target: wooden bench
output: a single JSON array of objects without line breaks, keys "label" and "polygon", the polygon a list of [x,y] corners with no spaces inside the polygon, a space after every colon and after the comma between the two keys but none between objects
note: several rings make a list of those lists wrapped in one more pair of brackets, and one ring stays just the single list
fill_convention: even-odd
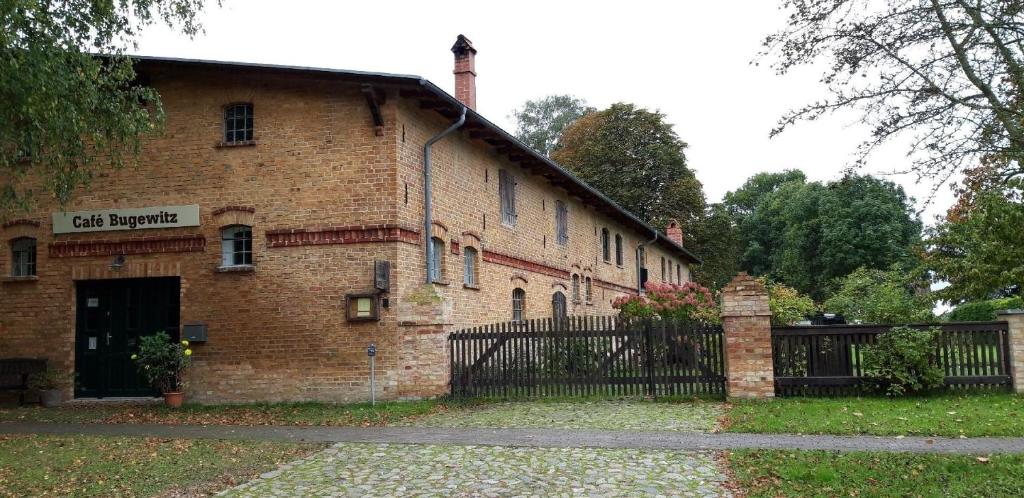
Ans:
[{"label": "wooden bench", "polygon": [[24,404],[25,399],[25,395],[28,391],[28,384],[29,378],[32,374],[40,372],[45,372],[47,368],[47,359],[21,358],[11,358],[9,359],[0,359],[0,391],[17,392],[19,405]]}]

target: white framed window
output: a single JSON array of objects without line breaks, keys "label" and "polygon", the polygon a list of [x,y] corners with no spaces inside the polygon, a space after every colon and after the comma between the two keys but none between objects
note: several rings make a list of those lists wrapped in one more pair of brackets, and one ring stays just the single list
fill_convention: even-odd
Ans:
[{"label": "white framed window", "polygon": [[435,237],[431,237],[432,257],[431,280],[435,282],[441,282],[443,277],[443,256],[445,248],[445,243],[441,238]]},{"label": "white framed window", "polygon": [[621,234],[615,234],[615,253],[616,265],[623,266],[623,240]]},{"label": "white framed window", "polygon": [[584,288],[585,302],[588,303],[592,303],[592,280],[589,276],[585,278]]},{"label": "white framed window", "polygon": [[603,261],[607,262],[611,261],[610,234],[607,228],[602,228],[601,233],[601,241],[602,253]]},{"label": "white framed window", "polygon": [[579,302],[580,298],[580,276],[577,274],[572,274],[572,298],[574,302]]},{"label": "white framed window", "polygon": [[523,321],[523,315],[526,295],[524,290],[521,288],[515,288],[512,293],[512,320],[518,322]]},{"label": "white framed window", "polygon": [[253,264],[252,243],[252,227],[244,225],[234,225],[222,229],[222,266],[226,267],[243,266],[250,266]]},{"label": "white framed window", "polygon": [[478,252],[475,248],[469,247],[465,247],[464,252],[464,283],[466,286],[475,287],[477,286],[477,278],[476,273],[478,264],[477,263]]},{"label": "white framed window", "polygon": [[224,107],[224,142],[229,144],[252,141],[254,136],[254,122],[253,105],[250,103],[237,103],[228,105]]},{"label": "white framed window", "polygon": [[16,277],[36,276],[36,239],[29,237],[22,237],[11,240],[11,253],[12,257],[11,276]]}]

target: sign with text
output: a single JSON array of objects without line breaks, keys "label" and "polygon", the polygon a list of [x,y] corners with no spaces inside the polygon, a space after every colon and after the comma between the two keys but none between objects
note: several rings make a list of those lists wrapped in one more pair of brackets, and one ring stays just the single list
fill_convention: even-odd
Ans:
[{"label": "sign with text", "polygon": [[166,228],[200,226],[199,205],[183,205],[181,206],[167,206],[54,213],[52,217],[54,234]]}]

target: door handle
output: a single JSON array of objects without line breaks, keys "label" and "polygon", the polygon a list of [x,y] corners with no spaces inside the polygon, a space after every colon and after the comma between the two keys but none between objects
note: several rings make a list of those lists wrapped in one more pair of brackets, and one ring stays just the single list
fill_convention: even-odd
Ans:
[{"label": "door handle", "polygon": [[109,346],[110,346],[110,342],[112,337],[112,334],[108,331],[106,334],[106,345]]}]

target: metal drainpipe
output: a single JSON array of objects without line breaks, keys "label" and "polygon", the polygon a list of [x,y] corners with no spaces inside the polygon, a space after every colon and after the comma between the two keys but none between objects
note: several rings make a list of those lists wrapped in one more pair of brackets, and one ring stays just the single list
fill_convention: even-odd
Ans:
[{"label": "metal drainpipe", "polygon": [[433,249],[431,237],[432,227],[432,202],[431,149],[434,144],[453,132],[464,124],[466,116],[467,110],[466,106],[462,106],[460,118],[445,130],[429,139],[424,146],[424,229],[425,241],[426,269],[425,280],[427,284],[433,283],[431,278],[433,261]]},{"label": "metal drainpipe", "polygon": [[638,244],[635,253],[636,264],[637,286],[638,294],[643,294],[643,286],[641,280],[641,268],[640,249],[656,242],[659,238],[659,233],[654,230],[654,237],[649,241]]}]

